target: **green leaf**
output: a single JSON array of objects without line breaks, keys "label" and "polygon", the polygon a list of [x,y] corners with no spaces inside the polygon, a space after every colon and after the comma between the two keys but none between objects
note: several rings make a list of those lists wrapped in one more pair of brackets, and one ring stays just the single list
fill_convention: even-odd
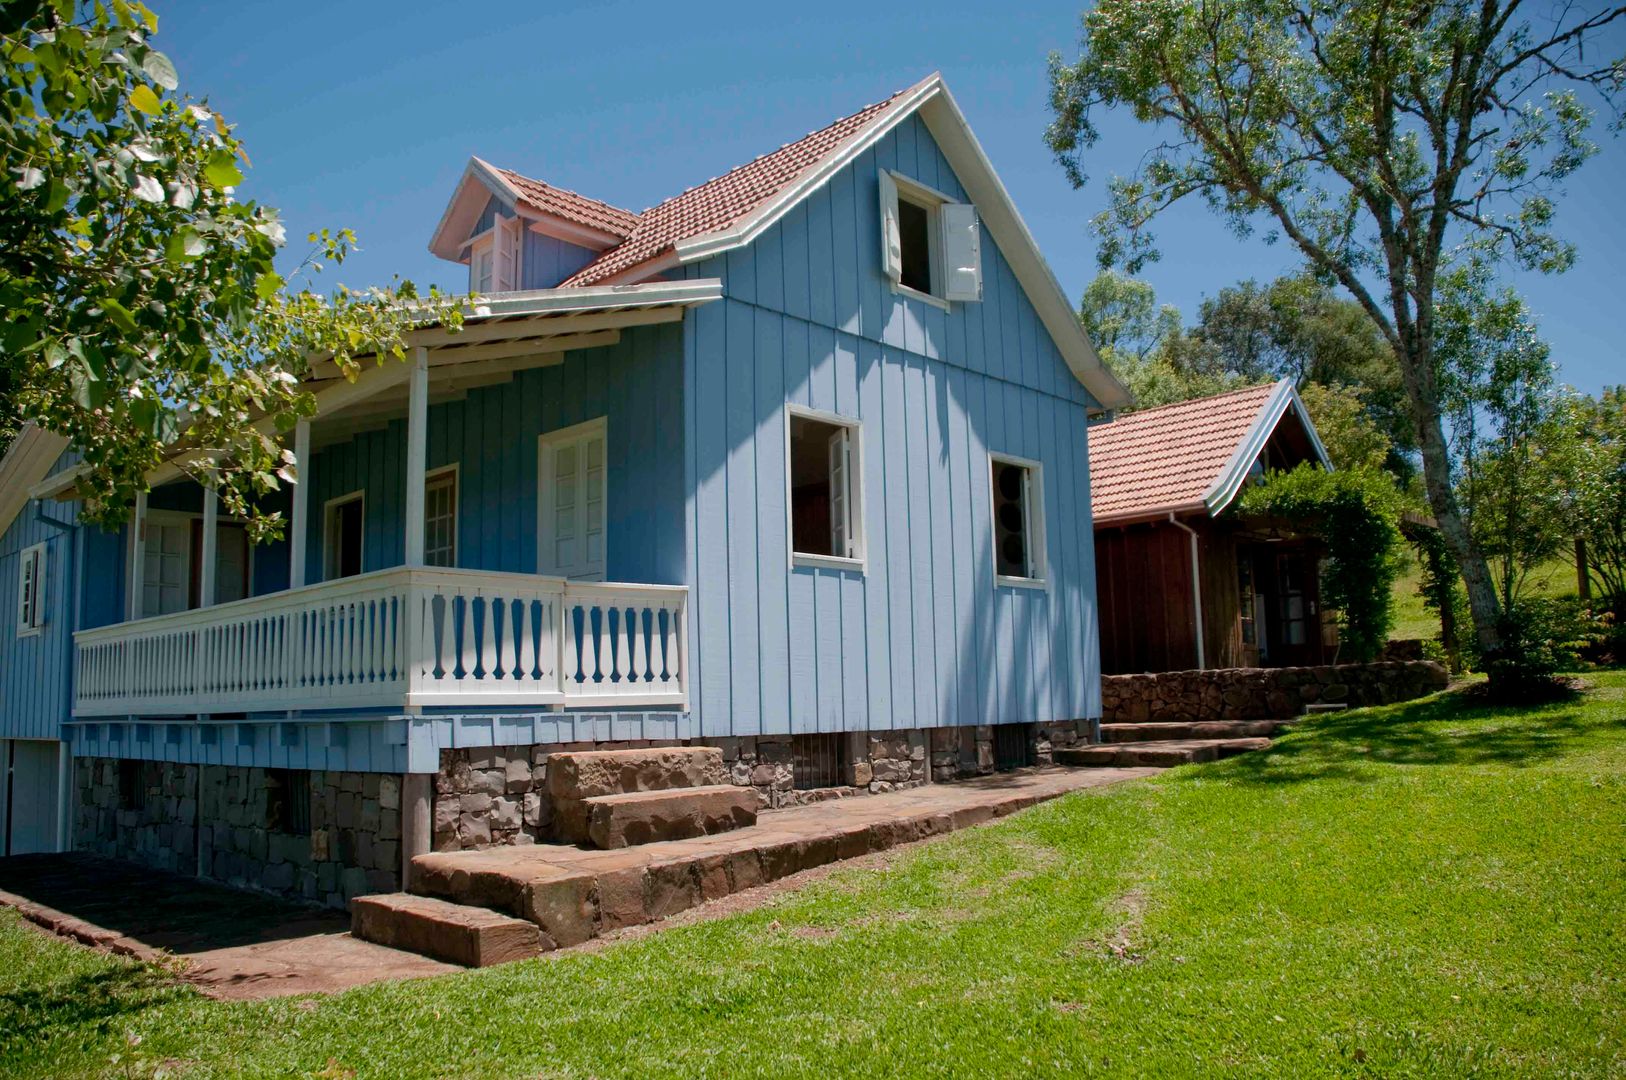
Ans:
[{"label": "green leaf", "polygon": [[150,50],[142,62],[143,71],[157,84],[166,90],[173,91],[178,88],[178,73],[174,65],[166,55],[156,50]]},{"label": "green leaf", "polygon": [[165,193],[161,184],[152,177],[137,173],[132,189],[133,195],[142,201],[152,203],[162,203],[165,198]]},{"label": "green leaf", "polygon": [[202,255],[206,247],[204,240],[197,230],[190,226],[185,226],[170,237],[166,245],[166,258],[173,263],[187,262]]},{"label": "green leaf", "polygon": [[262,273],[256,280],[255,289],[257,296],[262,300],[268,300],[275,296],[282,285],[282,279],[277,273]]},{"label": "green leaf", "polygon": [[155,115],[162,109],[160,100],[153,90],[145,84],[136,86],[130,95],[129,102],[132,108],[149,115]]},{"label": "green leaf", "polygon": [[101,308],[111,321],[122,331],[126,333],[132,333],[138,328],[132,313],[119,302],[112,298],[103,298],[100,302]]},{"label": "green leaf", "polygon": [[243,175],[236,165],[236,159],[230,151],[218,150],[211,155],[204,169],[204,177],[209,184],[218,189],[234,187],[242,182]]},{"label": "green leaf", "polygon": [[49,187],[45,205],[46,214],[55,214],[63,210],[66,206],[70,193],[68,186],[60,180],[52,179]]}]

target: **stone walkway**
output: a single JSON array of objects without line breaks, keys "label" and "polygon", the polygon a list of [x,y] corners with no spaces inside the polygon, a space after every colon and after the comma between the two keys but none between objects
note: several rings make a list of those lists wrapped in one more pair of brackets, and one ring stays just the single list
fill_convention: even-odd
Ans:
[{"label": "stone walkway", "polygon": [[97,948],[144,960],[162,959],[165,954],[185,960],[183,978],[211,996],[227,999],[253,999],[338,990],[377,981],[443,974],[462,969],[351,937],[346,913],[320,910],[94,855],[29,855],[0,859],[0,902],[49,931]]},{"label": "stone walkway", "polygon": [[[492,909],[541,928],[534,952],[575,945],[612,931],[661,920],[678,912],[809,869],[979,824],[1070,792],[1153,774],[1157,768],[1107,768],[1083,770],[1052,768],[1027,770],[879,795],[840,799],[761,814],[755,826],[703,837],[610,850],[594,850],[551,844],[429,854],[413,859],[412,896],[392,894],[390,911],[368,912],[379,921],[365,931],[392,942],[434,940],[433,923],[445,920],[448,930],[468,934],[463,912],[446,904]],[[510,923],[492,923],[491,932],[507,935],[518,929]]]}]

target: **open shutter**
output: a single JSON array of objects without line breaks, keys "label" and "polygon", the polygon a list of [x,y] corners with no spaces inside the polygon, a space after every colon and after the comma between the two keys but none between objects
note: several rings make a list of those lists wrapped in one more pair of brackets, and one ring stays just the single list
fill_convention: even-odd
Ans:
[{"label": "open shutter", "polygon": [[982,294],[980,259],[980,233],[976,208],[969,204],[949,204],[940,206],[940,227],[945,275],[944,299],[952,301],[980,301]]},{"label": "open shutter", "polygon": [[46,594],[48,578],[47,569],[47,549],[42,546],[35,549],[33,560],[33,571],[32,606],[30,611],[31,627],[38,628],[46,623]]},{"label": "open shutter", "polygon": [[890,174],[883,170],[879,174],[882,245],[882,270],[894,284],[901,282],[902,270],[901,236],[898,218],[898,195],[896,185]]},{"label": "open shutter", "polygon": [[517,291],[519,287],[518,279],[520,223],[518,219],[498,215],[495,221],[493,244],[493,292],[500,293]]},{"label": "open shutter", "polygon": [[19,630],[32,630],[32,616],[37,570],[36,552],[31,549],[22,553],[19,563],[19,579],[17,625]]},{"label": "open shutter", "polygon": [[829,438],[828,445],[831,552],[840,557],[854,557],[850,516],[848,430],[842,427]]}]

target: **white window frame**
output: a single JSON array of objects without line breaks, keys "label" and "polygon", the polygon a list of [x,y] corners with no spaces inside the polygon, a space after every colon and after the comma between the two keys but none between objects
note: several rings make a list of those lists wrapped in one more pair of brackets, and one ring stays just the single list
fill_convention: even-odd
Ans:
[{"label": "white window frame", "polygon": [[[787,404],[784,428],[785,472],[785,508],[787,531],[787,548],[790,567],[819,567],[867,572],[867,553],[863,485],[863,426],[859,419],[795,404]],[[791,431],[794,418],[801,418],[844,428],[849,432],[850,459],[848,463],[848,526],[855,556],[840,556],[795,551],[793,511],[790,486],[792,466],[791,449]]]},{"label": "white window frame", "polygon": [[[46,543],[42,542],[27,547],[20,552],[18,579],[17,638],[36,636],[42,634],[46,623],[45,584],[48,577],[48,551]],[[25,576],[28,580],[26,603],[24,599]]]},{"label": "white window frame", "polygon": [[608,484],[610,469],[609,441],[606,415],[591,420],[541,434],[538,438],[537,513],[537,541],[536,562],[538,574],[552,575],[556,569],[545,565],[544,554],[552,549],[554,524],[550,512],[550,486],[553,481],[550,457],[555,446],[595,434],[602,438],[604,447],[604,463],[600,494],[603,511],[604,551],[602,560],[596,566],[590,565],[587,574],[572,575],[570,580],[589,581],[602,581],[606,579],[611,520],[609,511]]},{"label": "white window frame", "polygon": [[[496,256],[494,240],[497,231],[493,228],[485,231],[472,238],[469,244],[469,271],[468,294],[488,295],[496,291]],[[491,287],[483,291],[478,288],[478,277],[477,268],[482,257],[488,260],[491,277]]]},{"label": "white window frame", "polygon": [[354,501],[361,502],[361,527],[362,535],[359,556],[360,565],[356,576],[366,572],[365,528],[366,518],[366,489],[359,489],[325,501],[323,507],[322,556],[322,581],[337,581],[345,579],[330,573],[330,555],[334,518],[333,511],[336,507]]},{"label": "white window frame", "polygon": [[[1048,588],[1047,537],[1045,526],[1043,467],[1038,461],[1004,453],[989,452],[986,473],[989,482],[990,544],[996,587]],[[994,465],[1018,466],[1027,470],[1029,478],[1023,502],[1026,519],[1024,530],[1028,571],[1026,576],[1006,575],[999,573],[999,556],[997,548],[997,526],[994,516],[997,511],[993,475]]]},{"label": "white window frame", "polygon": [[[946,260],[942,220],[945,207],[967,205],[975,215],[975,208],[969,204],[961,204],[953,197],[894,170],[883,170],[883,175],[890,183],[897,202],[907,202],[926,209],[928,225],[928,256],[932,281],[931,291],[925,292],[903,284],[900,280],[888,279],[894,293],[916,299],[946,311],[952,310],[952,301],[944,295],[948,291],[949,269]],[[961,297],[959,302],[968,302],[974,299],[980,300],[981,288],[979,283],[978,297]],[[892,215],[897,218],[895,206]],[[979,265],[978,272],[980,282],[981,269]]]},{"label": "white window frame", "polygon": [[[425,477],[426,541],[428,520],[427,511],[429,490],[436,482],[449,476],[452,480],[451,531],[452,544],[451,553],[451,562],[445,566],[451,568],[457,567],[460,553],[460,538],[459,534],[461,491],[460,463],[453,463],[427,472]],[[428,561],[429,552],[426,545],[425,556],[425,565],[434,566],[442,566]]]}]

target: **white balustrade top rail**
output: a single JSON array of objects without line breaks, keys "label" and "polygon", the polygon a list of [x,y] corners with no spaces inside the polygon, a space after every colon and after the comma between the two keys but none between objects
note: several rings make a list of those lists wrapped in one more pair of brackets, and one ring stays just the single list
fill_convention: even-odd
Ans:
[{"label": "white balustrade top rail", "polygon": [[687,588],[680,586],[577,582],[543,576],[441,568],[395,568],[205,608],[82,631],[75,635],[75,716],[159,715],[274,710],[438,706],[688,707]]}]

